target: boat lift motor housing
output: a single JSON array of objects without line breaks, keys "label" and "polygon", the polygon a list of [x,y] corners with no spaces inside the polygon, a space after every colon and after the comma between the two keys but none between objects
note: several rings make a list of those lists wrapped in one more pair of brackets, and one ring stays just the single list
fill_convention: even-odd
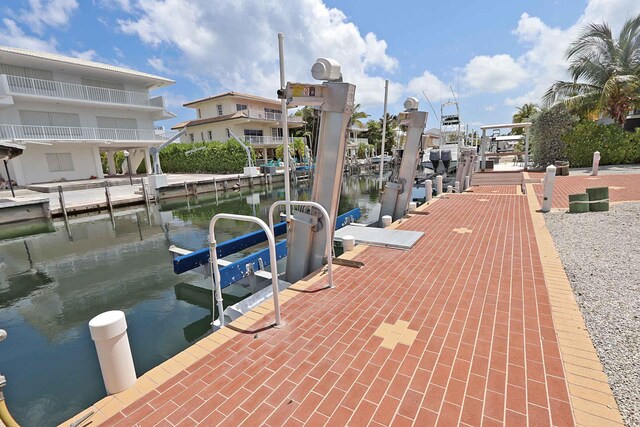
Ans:
[{"label": "boat lift motor housing", "polygon": [[347,143],[347,129],[354,106],[355,85],[342,82],[339,64],[334,59],[318,58],[312,69],[313,78],[326,81],[321,84],[293,83],[289,82],[284,90],[278,90],[278,96],[286,98],[288,106],[317,106],[321,112],[320,127],[311,200],[320,204],[328,213],[332,223],[327,225],[316,208],[308,208],[295,212],[291,219],[287,236],[288,253],[286,271],[286,281],[293,283],[322,267],[325,253],[326,235],[322,228],[328,226],[333,227],[337,214]]},{"label": "boat lift motor housing", "polygon": [[429,158],[432,164],[434,173],[437,173],[437,170],[440,162],[441,156],[440,150],[438,149],[431,149],[429,154]]},{"label": "boat lift motor housing", "polygon": [[422,137],[427,119],[427,112],[422,111],[418,111],[418,99],[410,97],[404,104],[406,111],[399,114],[399,123],[408,127],[406,140],[402,156],[401,164],[397,176],[391,178],[387,183],[381,198],[381,203],[380,218],[388,214],[395,221],[402,217],[406,214],[411,197],[412,189],[420,156]]}]

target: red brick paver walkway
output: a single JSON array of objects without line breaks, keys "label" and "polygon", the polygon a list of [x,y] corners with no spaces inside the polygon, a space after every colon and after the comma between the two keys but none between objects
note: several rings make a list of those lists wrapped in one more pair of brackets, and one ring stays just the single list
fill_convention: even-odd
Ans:
[{"label": "red brick paver walkway", "polygon": [[428,209],[431,215],[418,215],[402,222],[400,229],[425,231],[425,235],[411,251],[369,247],[356,258],[366,264],[362,269],[338,268],[335,277],[336,289],[321,289],[322,283],[302,292],[282,306],[283,329],[261,328],[274,319],[271,314],[110,419],[106,425],[256,425],[436,425],[574,425],[572,413],[538,249],[526,197],[482,194],[490,203],[479,201],[478,195],[464,194],[440,200]]},{"label": "red brick paver walkway", "polygon": [[[609,197],[611,202],[640,201],[640,174],[622,174],[620,175],[603,175],[595,177],[579,176],[557,176],[554,183],[554,188],[552,204],[552,208],[569,208],[568,197],[571,194],[584,193],[587,188],[600,187],[609,187]],[[534,184],[534,186],[538,200],[541,204],[543,188],[542,184]]]},{"label": "red brick paver walkway", "polygon": [[519,186],[513,185],[486,185],[484,186],[474,186],[466,191],[478,194],[506,194],[513,195],[521,193]]}]

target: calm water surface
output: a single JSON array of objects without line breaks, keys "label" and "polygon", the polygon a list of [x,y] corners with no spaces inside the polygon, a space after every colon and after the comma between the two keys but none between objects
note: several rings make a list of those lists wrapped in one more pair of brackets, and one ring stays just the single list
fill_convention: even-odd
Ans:
[{"label": "calm water surface", "polygon": [[[284,199],[284,189],[276,189],[220,193],[218,198],[206,194],[196,199],[179,199],[155,206],[148,212],[143,208],[119,212],[114,224],[105,215],[76,218],[70,228],[71,238],[63,226],[57,226],[54,232],[24,238],[0,241],[0,327],[8,332],[8,338],[0,344],[0,371],[7,379],[5,398],[12,414],[22,426],[57,425],[105,396],[99,365],[87,324],[92,317],[107,310],[119,309],[126,313],[129,337],[137,374],[141,375],[184,349],[210,332],[211,310],[211,293],[204,293],[189,285],[202,284],[202,277],[193,273],[174,275],[168,249],[171,244],[193,250],[206,246],[209,221],[214,214],[222,212],[255,215],[267,221],[268,210],[273,201]],[[362,223],[376,220],[379,212],[377,182],[373,176],[344,178],[339,212],[360,207],[363,213]],[[220,242],[256,229],[252,224],[225,221],[217,226],[216,238]],[[292,199],[307,200],[310,196],[310,188],[293,190]],[[227,290],[237,296],[246,291],[232,287]]]}]

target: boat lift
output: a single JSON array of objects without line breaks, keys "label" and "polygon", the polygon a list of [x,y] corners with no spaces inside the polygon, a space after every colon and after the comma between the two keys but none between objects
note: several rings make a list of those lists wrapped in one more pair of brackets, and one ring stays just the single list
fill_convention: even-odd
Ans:
[{"label": "boat lift", "polygon": [[381,199],[381,204],[379,226],[381,226],[382,217],[386,215],[391,216],[393,221],[400,219],[406,214],[410,200],[417,167],[420,157],[422,139],[422,135],[426,124],[428,113],[424,111],[418,111],[418,99],[413,97],[408,97],[404,104],[405,112],[399,114],[399,123],[408,126],[407,136],[402,156],[401,165],[396,175],[395,170],[392,176],[385,186]]},{"label": "boat lift", "polygon": [[[530,129],[533,123],[529,122],[523,122],[521,123],[497,124],[481,126],[482,134],[480,152],[480,166],[481,172],[485,172],[486,168],[486,155],[489,144],[489,137],[487,134],[487,130],[503,129],[504,128],[508,129],[521,128],[525,129],[524,165],[524,171],[527,171],[529,166],[529,145]],[[502,153],[505,154],[519,154],[514,152],[515,153]]]}]

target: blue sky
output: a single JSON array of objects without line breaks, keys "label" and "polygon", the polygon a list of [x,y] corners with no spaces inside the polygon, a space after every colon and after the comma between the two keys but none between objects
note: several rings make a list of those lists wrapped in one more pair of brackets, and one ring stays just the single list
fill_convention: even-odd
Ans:
[{"label": "blue sky", "polygon": [[345,1],[327,0],[268,1],[178,0],[3,0],[0,4],[0,45],[51,51],[119,65],[172,78],[176,84],[159,92],[167,98],[170,109],[178,118],[160,123],[166,125],[193,118],[194,112],[181,106],[184,102],[230,90],[272,97],[279,86],[277,43],[277,32],[284,32],[287,80],[311,81],[310,67],[317,56],[334,57],[341,62],[345,80],[357,84],[356,97],[366,112],[376,118],[381,116],[384,92],[384,79],[390,79],[390,112],[399,112],[406,96],[418,96],[422,108],[430,112],[428,127],[437,126],[437,121],[424,99],[423,90],[437,109],[442,99],[450,97],[450,84],[460,98],[462,119],[474,129],[483,124],[509,121],[516,107],[526,102],[537,102],[552,81],[566,78],[564,54],[569,43],[587,23],[606,21],[617,31],[627,18],[640,13],[640,3],[636,0],[522,0],[446,2],[423,1],[385,2],[374,0]]}]

